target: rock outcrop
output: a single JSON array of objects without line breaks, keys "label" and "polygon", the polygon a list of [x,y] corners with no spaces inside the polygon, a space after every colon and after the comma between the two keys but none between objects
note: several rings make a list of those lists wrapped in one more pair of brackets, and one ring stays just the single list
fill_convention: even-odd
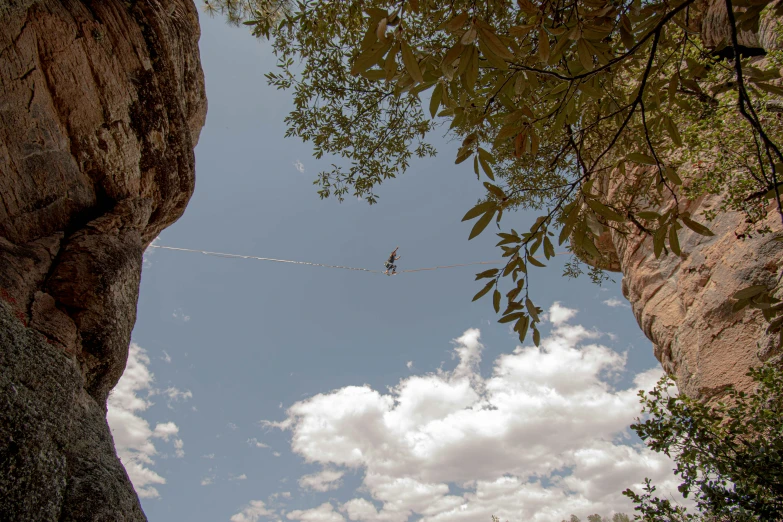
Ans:
[{"label": "rock outcrop", "polygon": [[5,0],[0,6],[0,241],[0,520],[145,520],[138,499],[115,452],[105,416],[107,395],[123,373],[135,317],[143,250],[159,233],[181,215],[194,189],[194,148],[206,114],[206,98],[198,50],[198,15],[192,0]]},{"label": "rock outcrop", "polygon": [[[717,394],[730,384],[746,390],[752,382],[746,375],[748,369],[781,354],[776,345],[777,335],[766,335],[767,324],[758,310],[746,309],[733,313],[731,296],[740,289],[757,284],[771,285],[783,268],[783,243],[773,240],[774,234],[758,235],[743,240],[736,237],[745,230],[744,216],[737,213],[723,213],[708,225],[715,235],[710,237],[703,236],[684,228],[678,233],[683,257],[678,257],[672,254],[656,260],[651,237],[637,234],[622,235],[615,232],[604,234],[609,239],[598,243],[608,257],[617,260],[623,274],[622,288],[644,333],[654,344],[654,353],[666,371],[675,376],[681,391],[691,396],[708,398]],[[717,196],[690,202],[680,200],[680,212],[689,211],[694,217],[720,203]],[[765,221],[777,233],[783,231],[777,211],[772,209]]]},{"label": "rock outcrop", "polygon": [[[659,259],[655,258],[652,238],[634,231],[623,234],[616,231],[604,231],[596,243],[603,259],[592,259],[582,256],[588,264],[623,274],[622,288],[645,335],[653,342],[655,354],[665,370],[676,378],[680,391],[690,396],[708,399],[720,394],[729,384],[747,391],[753,383],[747,375],[748,369],[781,355],[774,336],[765,334],[768,324],[758,310],[747,309],[734,313],[732,296],[740,289],[759,284],[771,285],[783,270],[783,243],[772,239],[783,231],[782,219],[774,205],[770,205],[766,218],[759,223],[757,229],[768,226],[772,233],[741,238],[746,230],[745,216],[738,212],[717,213],[717,218],[707,224],[715,236],[703,236],[684,228],[677,232],[683,257],[672,254]],[[692,32],[699,33],[706,48],[715,48],[730,35],[725,0],[702,0],[695,4],[690,21]],[[739,46],[755,56],[780,47],[776,28],[781,22],[773,13],[762,18],[757,31],[742,30],[738,35]],[[679,197],[679,213],[687,212],[703,223],[702,213],[721,206],[720,196],[709,196],[692,201]],[[601,193],[611,195],[622,190],[621,186],[603,186]],[[671,208],[675,203],[670,196],[664,203],[663,210]]]}]

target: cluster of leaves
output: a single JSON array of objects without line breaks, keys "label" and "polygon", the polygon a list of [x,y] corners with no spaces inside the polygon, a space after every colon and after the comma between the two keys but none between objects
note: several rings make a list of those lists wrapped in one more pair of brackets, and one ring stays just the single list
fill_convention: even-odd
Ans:
[{"label": "cluster of leaves", "polygon": [[755,392],[748,394],[730,388],[720,402],[709,404],[685,397],[672,396],[669,391],[674,382],[664,377],[650,394],[640,393],[647,419],[634,424],[632,428],[651,448],[672,458],[676,464],[675,472],[683,481],[678,490],[686,497],[693,496],[700,515],[688,513],[685,509],[655,495],[655,488],[648,479],[644,492],[640,495],[629,489],[623,493],[636,503],[637,518],[645,521],[698,520],[766,521],[783,519],[783,370],[777,365],[769,364],[757,369],[752,369],[749,374],[757,385]]},{"label": "cluster of leaves", "polygon": [[780,281],[776,281],[774,285],[754,285],[740,290],[733,295],[734,302],[733,311],[736,312],[748,307],[752,309],[760,310],[765,320],[769,323],[766,332],[768,334],[778,334],[778,345],[783,345],[783,302],[773,295]]},{"label": "cluster of leaves", "polygon": [[531,302],[529,270],[555,255],[554,245],[568,242],[573,253],[596,268],[611,268],[611,261],[598,246],[604,233],[649,235],[656,256],[682,255],[678,233],[685,228],[706,236],[713,232],[683,210],[680,199],[711,193],[730,194],[725,210],[744,210],[752,227],[765,213],[770,197],[780,204],[778,176],[783,160],[778,144],[783,136],[783,124],[775,111],[780,72],[773,59],[764,67],[743,56],[736,33],[756,30],[762,17],[780,15],[783,4],[764,0],[728,0],[728,38],[716,49],[705,49],[695,21],[704,5],[693,0],[505,0],[363,0],[290,2],[277,22],[270,24],[267,14],[274,0],[209,0],[209,6],[253,27],[254,35],[271,38],[280,71],[266,75],[273,86],[293,90],[295,109],[287,118],[288,134],[314,143],[316,157],[342,157],[350,166],[335,165],[317,177],[321,197],[353,195],[377,202],[376,185],[405,171],[413,154],[424,157],[436,152],[424,139],[440,123],[461,141],[455,163],[470,161],[487,194],[463,219],[476,220],[469,237],[474,238],[513,209],[538,209],[542,214],[526,232],[500,231],[498,244],[507,260],[505,268],[480,273],[476,279],[489,279],[475,299],[490,293],[501,322],[512,322],[522,341],[530,330],[536,343],[540,310]]}]

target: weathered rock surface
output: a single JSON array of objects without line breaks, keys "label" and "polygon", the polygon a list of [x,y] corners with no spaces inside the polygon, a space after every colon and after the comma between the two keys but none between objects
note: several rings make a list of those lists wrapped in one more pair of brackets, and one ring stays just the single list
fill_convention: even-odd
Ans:
[{"label": "weathered rock surface", "polygon": [[145,520],[136,495],[115,452],[105,416],[107,395],[124,371],[135,316],[143,249],[166,227],[180,217],[194,189],[194,148],[206,115],[206,98],[198,51],[198,15],[192,0],[6,0],[0,4],[0,302],[0,520]]},{"label": "weathered rock surface", "polygon": [[[774,233],[739,239],[746,226],[745,217],[737,212],[719,213],[715,220],[707,224],[715,235],[708,238],[683,227],[678,233],[683,258],[672,254],[660,259],[655,258],[652,238],[634,231],[624,234],[613,231],[602,234],[596,244],[603,257],[599,260],[585,258],[586,262],[605,269],[623,273],[622,288],[644,333],[654,343],[654,353],[666,371],[676,378],[680,391],[694,397],[711,398],[730,385],[747,391],[753,382],[745,375],[749,368],[781,355],[774,338],[766,334],[767,323],[759,312],[748,308],[735,313],[731,296],[739,290],[757,284],[770,285],[783,270],[783,243],[772,240],[783,228],[775,207],[770,205],[768,216],[756,228],[768,226]],[[705,47],[715,48],[730,34],[725,0],[703,0],[696,3],[691,13],[691,29],[700,34]],[[742,31],[737,35],[740,46],[757,53],[779,48],[776,31],[779,19],[771,14],[762,18],[757,31]],[[720,197],[712,196],[692,201],[679,197],[679,213],[688,212],[698,221],[704,223],[703,212],[720,206]],[[622,187],[604,186],[602,192],[610,196]],[[664,211],[676,204],[670,197]]]},{"label": "weathered rock surface", "polygon": [[[731,296],[740,289],[756,284],[771,284],[783,268],[783,244],[773,240],[771,234],[739,240],[736,235],[744,231],[744,217],[736,213],[724,213],[708,224],[715,236],[702,236],[684,228],[678,232],[683,258],[671,254],[660,259],[655,258],[651,238],[633,234],[625,236],[611,233],[611,244],[622,268],[623,277],[622,288],[644,333],[653,341],[655,354],[666,371],[676,377],[680,390],[691,396],[711,397],[731,384],[746,390],[752,382],[745,374],[749,368],[778,355],[774,336],[768,336],[765,332],[767,325],[759,311],[748,309],[733,313]],[[681,201],[680,211],[689,211],[695,216],[719,203],[717,196],[689,203]],[[780,217],[772,210],[765,221],[777,232],[781,231]]]}]

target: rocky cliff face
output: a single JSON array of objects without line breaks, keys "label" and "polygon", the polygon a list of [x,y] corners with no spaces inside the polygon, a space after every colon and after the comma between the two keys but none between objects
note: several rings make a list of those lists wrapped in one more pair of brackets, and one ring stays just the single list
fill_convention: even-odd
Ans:
[{"label": "rocky cliff face", "polygon": [[[708,225],[715,235],[706,238],[683,227],[678,234],[683,257],[672,254],[656,260],[651,238],[633,231],[629,233],[605,232],[596,243],[604,258],[600,260],[585,259],[588,263],[623,274],[622,288],[644,333],[654,343],[654,353],[666,371],[676,377],[680,391],[694,397],[709,398],[718,394],[729,384],[747,390],[753,382],[745,375],[749,368],[781,355],[773,336],[766,335],[767,323],[757,310],[732,311],[732,295],[742,288],[758,284],[771,285],[783,268],[783,243],[771,239],[783,231],[780,218],[775,207],[770,205],[768,215],[758,228],[768,225],[774,233],[739,239],[745,230],[745,217],[737,212],[721,213]],[[697,3],[692,13],[692,30],[700,34],[705,47],[716,48],[729,34],[725,0],[706,0]],[[775,26],[781,22],[772,14],[762,19],[757,32],[741,31],[738,36],[739,44],[749,49],[768,50],[780,48]],[[691,201],[679,197],[679,212],[688,212],[702,222],[701,213],[720,206],[720,197],[713,196]],[[606,186],[602,191],[609,196],[623,186]],[[676,203],[669,198],[666,210]]]},{"label": "rocky cliff face", "polygon": [[0,238],[0,520],[145,520],[136,495],[115,453],[105,417],[107,395],[124,371],[135,313],[143,250],[160,232],[182,214],[194,187],[194,148],[206,114],[204,83],[198,55],[199,22],[192,0],[9,0],[0,3]]},{"label": "rocky cliff face", "polygon": [[[712,397],[730,384],[746,390],[752,382],[745,374],[749,368],[780,355],[775,342],[776,335],[769,336],[765,332],[767,325],[759,311],[747,309],[733,313],[731,296],[740,289],[756,284],[771,284],[783,268],[783,243],[772,240],[772,234],[738,240],[737,235],[744,231],[744,217],[736,213],[725,213],[709,224],[716,236],[704,237],[684,228],[679,233],[682,258],[671,254],[660,259],[654,257],[652,239],[637,234],[623,235],[612,233],[600,245],[609,256],[616,259],[623,274],[622,288],[644,333],[654,344],[654,353],[666,371],[676,377],[680,390],[693,397]],[[680,211],[689,211],[695,216],[719,203],[717,196],[692,202],[680,202]],[[783,232],[777,212],[772,210],[765,221],[776,232]]]}]

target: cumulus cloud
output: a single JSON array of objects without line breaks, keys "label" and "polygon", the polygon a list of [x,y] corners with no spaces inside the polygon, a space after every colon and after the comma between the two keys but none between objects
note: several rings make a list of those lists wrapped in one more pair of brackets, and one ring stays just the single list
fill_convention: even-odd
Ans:
[{"label": "cumulus cloud", "polygon": [[113,436],[118,456],[123,463],[140,498],[156,498],[160,495],[154,485],[166,483],[166,479],[150,468],[155,464],[153,458],[158,452],[153,439],[161,439],[166,442],[172,441],[177,458],[184,456],[183,441],[177,437],[179,429],[174,422],[158,423],[153,430],[148,421],[139,415],[152,405],[150,398],[155,392],[153,387],[154,377],[148,367],[150,360],[144,349],[134,343],[130,344],[128,360],[125,371],[109,397],[108,402],[107,420]]},{"label": "cumulus cloud", "polygon": [[603,301],[604,304],[608,306],[613,308],[620,307],[630,308],[630,306],[625,302],[617,298],[613,297]]},{"label": "cumulus cloud", "polygon": [[548,317],[550,322],[555,326],[559,326],[559,325],[569,321],[576,313],[576,310],[570,309],[563,306],[558,302],[555,302],[550,308],[548,312]]},{"label": "cumulus cloud", "polygon": [[349,468],[363,473],[363,483],[347,502],[337,505],[327,502],[314,509],[293,511],[285,515],[292,520],[352,520],[367,522],[404,522],[414,517],[425,522],[452,522],[488,520],[493,513],[503,519],[547,522],[569,518],[570,513],[581,515],[633,510],[621,491],[630,486],[640,489],[644,478],[649,476],[664,494],[677,493],[670,460],[633,440],[628,426],[639,413],[638,388],[650,389],[663,372],[657,368],[635,375],[633,387],[615,390],[606,377],[625,371],[625,356],[595,342],[602,334],[568,322],[577,312],[556,303],[547,311],[554,329],[539,347],[519,347],[493,361],[493,374],[484,380],[478,371],[482,350],[479,330],[471,329],[455,340],[454,353],[458,361],[454,370],[404,378],[385,394],[366,386],[349,386],[308,398],[289,407],[285,420],[266,424],[290,431],[293,451],[307,461],[337,472]]},{"label": "cumulus cloud", "polygon": [[300,160],[296,159],[293,163],[293,165],[298,172],[303,173],[305,172],[305,168],[303,164]]},{"label": "cumulus cloud", "polygon": [[299,479],[299,484],[301,488],[321,492],[325,492],[339,488],[342,484],[342,478],[345,472],[332,469],[325,469],[320,472],[304,476]]},{"label": "cumulus cloud", "polygon": [[239,512],[234,515],[230,518],[230,522],[257,522],[262,516],[265,517],[273,516],[274,514],[266,508],[265,503],[260,500],[253,500]]},{"label": "cumulus cloud", "polygon": [[297,520],[303,522],[344,522],[345,518],[339,513],[335,511],[333,505],[327,502],[316,508],[307,510],[295,510],[288,513],[285,517],[291,520]]}]

